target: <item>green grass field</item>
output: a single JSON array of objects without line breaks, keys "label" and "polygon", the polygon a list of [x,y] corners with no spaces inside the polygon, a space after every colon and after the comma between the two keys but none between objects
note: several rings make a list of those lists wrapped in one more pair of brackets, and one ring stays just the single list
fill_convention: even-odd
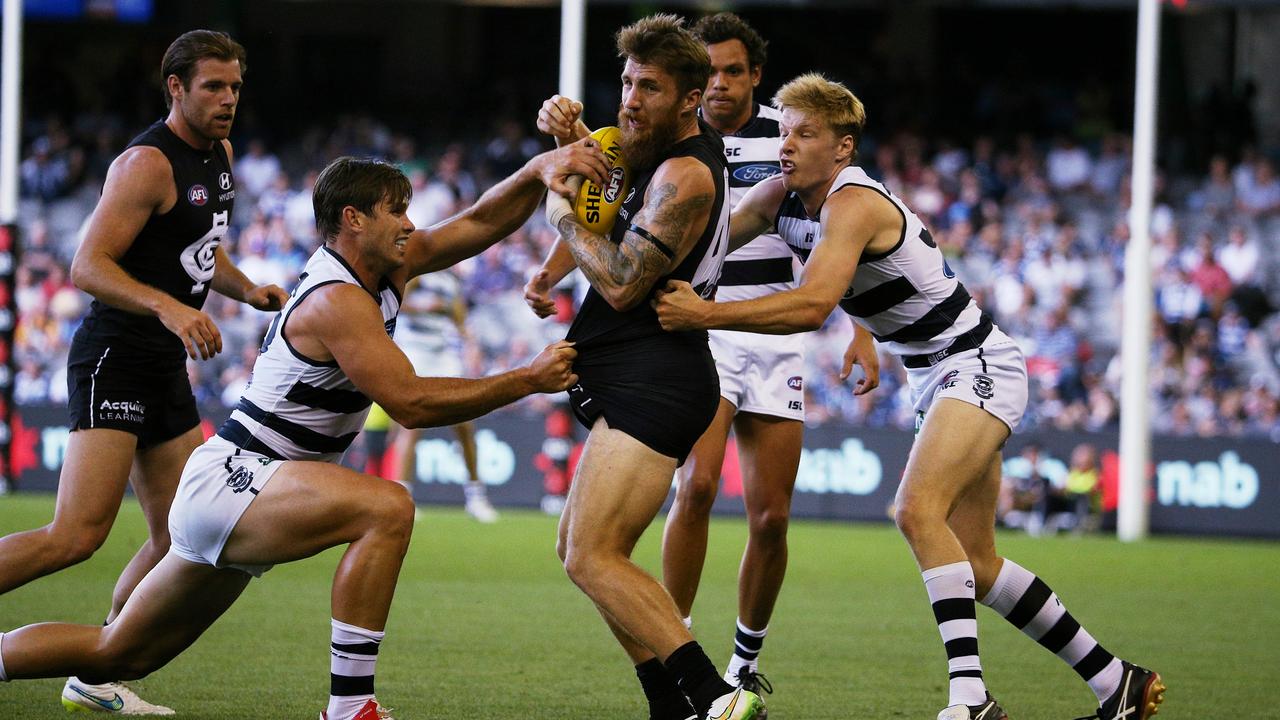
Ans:
[{"label": "green grass field", "polygon": [[[589,603],[563,575],[554,554],[555,519],[529,512],[506,512],[498,525],[482,527],[455,510],[428,509],[420,522],[402,575],[379,665],[379,698],[403,718],[543,718],[556,720],[647,717],[632,669]],[[1280,713],[1269,689],[1280,663],[1280,543],[1161,538],[1126,546],[1108,538],[1033,539],[1009,532],[1000,537],[1003,552],[1044,577],[1083,624],[1111,650],[1162,672],[1170,688],[1160,718],[1278,718]],[[791,565],[762,659],[777,692],[769,699],[772,719],[814,720],[862,718],[933,718],[946,701],[946,664],[921,582],[903,542],[891,527],[798,522],[791,529]],[[239,602],[201,640],[169,666],[135,685],[146,698],[169,705],[191,720],[315,718],[327,699],[329,584],[338,550],[307,561],[277,568],[251,585]],[[1015,720],[1070,719],[1092,712],[1094,697],[1071,670],[988,610],[978,610],[986,681]],[[109,542],[91,561],[0,597],[0,629],[46,620],[98,623],[105,613],[116,574],[146,534],[137,504],[127,502]],[[731,648],[737,560],[746,534],[742,520],[726,519],[713,523],[712,548],[694,616],[698,638],[721,668]],[[0,719],[65,718],[58,700],[61,679],[0,684]],[[53,510],[50,496],[0,496],[0,533],[44,524]],[[650,531],[636,556],[646,567],[657,568],[659,532]]]}]

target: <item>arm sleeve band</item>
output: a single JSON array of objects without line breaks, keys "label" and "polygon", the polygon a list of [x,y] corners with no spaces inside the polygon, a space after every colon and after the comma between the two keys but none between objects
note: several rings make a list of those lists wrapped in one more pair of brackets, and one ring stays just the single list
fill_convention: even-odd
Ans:
[{"label": "arm sleeve band", "polygon": [[634,233],[648,241],[652,244],[669,259],[674,259],[675,254],[669,246],[645,229],[633,223],[629,227],[628,231]]}]

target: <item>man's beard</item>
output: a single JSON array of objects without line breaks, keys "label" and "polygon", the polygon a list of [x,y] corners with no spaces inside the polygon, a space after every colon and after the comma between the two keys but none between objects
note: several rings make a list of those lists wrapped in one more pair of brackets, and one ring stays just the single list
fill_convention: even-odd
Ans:
[{"label": "man's beard", "polygon": [[678,117],[673,114],[668,118],[650,123],[644,130],[631,130],[626,121],[626,110],[619,109],[618,120],[622,135],[622,147],[628,164],[637,171],[641,172],[654,168],[663,154],[676,142],[678,131]]}]

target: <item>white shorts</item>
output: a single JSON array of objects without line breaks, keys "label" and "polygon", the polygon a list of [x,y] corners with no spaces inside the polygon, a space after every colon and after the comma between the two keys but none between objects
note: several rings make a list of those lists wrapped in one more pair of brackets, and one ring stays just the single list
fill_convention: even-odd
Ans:
[{"label": "white shorts", "polygon": [[799,335],[770,335],[733,331],[709,331],[710,346],[719,378],[721,396],[734,405],[738,411],[804,421],[803,358],[804,338]]},{"label": "white shorts", "polygon": [[250,504],[284,462],[241,449],[220,436],[215,435],[194,451],[186,463],[169,516],[169,526],[172,552],[191,562],[209,565],[219,568],[236,568],[257,577],[272,567],[228,564],[221,562],[222,551],[232,531]]},{"label": "white shorts", "polygon": [[931,406],[937,399],[952,398],[978,406],[1006,424],[1012,432],[1017,426],[1025,411],[1028,399],[1028,379],[1024,357],[1020,348],[1014,341],[998,329],[994,329],[979,348],[958,353],[943,360],[934,366],[907,370],[917,421],[917,431]]},{"label": "white shorts", "polygon": [[402,349],[412,364],[416,375],[423,377],[463,377],[465,373],[460,351],[452,348],[430,348],[406,342]]}]

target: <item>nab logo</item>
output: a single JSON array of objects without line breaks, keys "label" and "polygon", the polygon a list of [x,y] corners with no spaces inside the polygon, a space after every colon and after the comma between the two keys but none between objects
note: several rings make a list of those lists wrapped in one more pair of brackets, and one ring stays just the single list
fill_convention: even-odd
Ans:
[{"label": "nab logo", "polygon": [[224,172],[219,175],[219,186],[221,190],[228,190],[231,188],[232,184],[230,173]]},{"label": "nab logo", "polygon": [[787,385],[790,389],[798,391],[802,389],[803,383],[801,376],[793,376],[787,379]]},{"label": "nab logo", "polygon": [[209,198],[208,190],[202,185],[197,184],[192,186],[188,191],[188,199],[191,204],[197,206],[202,206],[206,204]]},{"label": "nab logo", "polygon": [[946,389],[954,387],[956,384],[956,378],[959,374],[959,370],[953,370],[943,377],[939,384],[939,389]]},{"label": "nab logo", "polygon": [[735,168],[732,174],[735,179],[741,182],[755,184],[765,180],[779,173],[781,169],[774,165],[763,163],[754,163]]}]

